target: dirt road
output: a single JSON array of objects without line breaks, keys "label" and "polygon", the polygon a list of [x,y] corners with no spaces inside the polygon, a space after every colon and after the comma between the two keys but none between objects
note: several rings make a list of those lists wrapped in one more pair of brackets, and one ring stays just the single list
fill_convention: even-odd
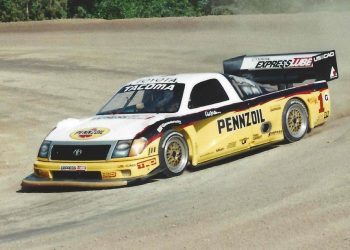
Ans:
[{"label": "dirt road", "polygon": [[[0,24],[0,238],[0,249],[22,249],[26,248],[49,249],[134,249],[139,248],[178,249],[229,248],[240,249],[350,249],[350,243],[350,54],[350,12],[280,15],[260,15],[109,21],[60,21],[29,23]],[[221,72],[223,59],[245,54],[327,50],[336,48],[341,79],[330,83],[333,113],[329,122],[323,126],[315,129],[302,141],[272,148],[217,163],[209,167],[170,179],[153,180],[143,185],[108,190],[40,193],[19,193],[21,179],[30,173],[39,145],[47,133],[59,120],[69,117],[81,117],[93,115],[109,97],[125,82],[142,76],[183,72]]]}]

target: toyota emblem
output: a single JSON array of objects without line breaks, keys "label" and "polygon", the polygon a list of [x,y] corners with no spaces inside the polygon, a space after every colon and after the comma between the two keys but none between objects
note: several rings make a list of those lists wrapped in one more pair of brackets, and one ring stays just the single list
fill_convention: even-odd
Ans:
[{"label": "toyota emblem", "polygon": [[76,149],[73,151],[73,155],[77,157],[81,155],[82,155],[83,151],[82,149]]}]

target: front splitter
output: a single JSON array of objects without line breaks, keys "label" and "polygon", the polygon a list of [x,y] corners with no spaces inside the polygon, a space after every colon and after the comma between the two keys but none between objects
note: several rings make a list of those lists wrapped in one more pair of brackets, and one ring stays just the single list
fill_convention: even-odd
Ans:
[{"label": "front splitter", "polygon": [[39,177],[34,174],[32,174],[27,177],[23,179],[21,185],[23,189],[37,188],[52,187],[65,187],[88,188],[107,188],[124,186],[128,184],[128,180],[54,180],[47,178],[43,178]]}]

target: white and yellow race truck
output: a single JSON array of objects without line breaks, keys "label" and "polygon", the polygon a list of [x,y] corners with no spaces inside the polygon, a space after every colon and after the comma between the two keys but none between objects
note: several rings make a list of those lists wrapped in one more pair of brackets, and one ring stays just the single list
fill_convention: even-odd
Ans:
[{"label": "white and yellow race truck", "polygon": [[136,80],[122,87],[95,116],[84,119],[67,119],[60,122],[43,141],[34,165],[34,173],[23,180],[22,187],[27,188],[55,186],[86,187],[115,187],[152,176],[161,172],[169,177],[180,175],[188,166],[195,167],[258,147],[285,140],[289,142],[298,141],[311,129],[325,122],[330,116],[330,97],[327,81],[338,79],[338,73],[335,50],[321,52],[248,56],[242,56],[224,61],[224,73],[198,73],[148,77]]}]

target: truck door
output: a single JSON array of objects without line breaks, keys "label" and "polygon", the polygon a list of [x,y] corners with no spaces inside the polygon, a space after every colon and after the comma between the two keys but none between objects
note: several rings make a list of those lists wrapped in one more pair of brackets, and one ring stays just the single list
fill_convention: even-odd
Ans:
[{"label": "truck door", "polygon": [[249,113],[249,108],[247,104],[243,103],[239,104],[241,107],[245,106],[245,110],[225,112],[220,111],[222,107],[232,104],[225,90],[220,82],[216,79],[212,79],[202,82],[201,82],[194,86],[190,95],[188,107],[193,113],[202,112],[205,114],[206,118],[196,122],[193,125],[196,131],[195,150],[198,156],[198,163],[209,161],[229,154],[249,148],[249,141],[251,138],[251,133],[250,129],[247,125],[246,120]]}]

